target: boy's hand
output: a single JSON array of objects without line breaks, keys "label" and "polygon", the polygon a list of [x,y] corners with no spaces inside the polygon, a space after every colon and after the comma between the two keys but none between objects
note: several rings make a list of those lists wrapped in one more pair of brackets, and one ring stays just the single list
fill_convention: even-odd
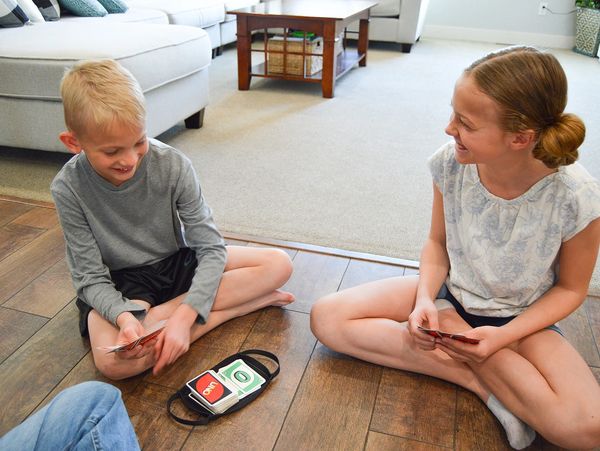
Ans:
[{"label": "boy's hand", "polygon": [[192,307],[187,304],[180,304],[174,313],[168,320],[164,330],[160,334],[154,348],[156,363],[153,370],[154,375],[158,374],[164,367],[171,364],[189,349],[191,328],[195,321],[198,314]]},{"label": "boy's hand", "polygon": [[415,341],[416,345],[421,349],[430,351],[436,349],[436,341],[437,339],[423,332],[418,329],[419,326],[426,327],[432,329],[438,329],[438,312],[432,300],[419,300],[416,304],[408,319],[408,328],[411,335]]},{"label": "boy's hand", "polygon": [[[117,337],[117,344],[127,344],[132,342],[145,335],[145,329],[137,318],[128,312],[124,312],[117,318],[117,325],[121,328]],[[151,352],[156,341],[152,340],[143,345],[139,345],[129,351],[120,352],[115,354],[117,358],[130,359],[138,359],[146,356]]]}]

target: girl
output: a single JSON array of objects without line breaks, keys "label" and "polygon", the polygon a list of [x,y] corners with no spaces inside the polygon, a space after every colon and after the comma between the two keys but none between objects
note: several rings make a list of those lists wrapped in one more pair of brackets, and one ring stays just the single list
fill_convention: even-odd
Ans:
[{"label": "girl", "polygon": [[[534,428],[555,445],[571,448],[589,448],[600,445],[600,387],[583,359],[562,335],[555,323],[576,310],[584,302],[600,244],[600,185],[576,161],[586,131],[581,119],[565,112],[567,86],[565,74],[554,56],[529,47],[510,47],[485,56],[468,67],[456,83],[452,101],[453,114],[445,131],[454,139],[429,158],[434,194],[430,232],[422,251],[419,276],[382,280],[338,292],[318,300],[311,311],[311,328],[320,341],[331,348],[374,363],[438,377],[465,387],[481,398],[504,426],[511,446],[519,450],[529,445],[535,438]],[[418,326],[458,333],[480,341],[476,344],[426,334]]]}]

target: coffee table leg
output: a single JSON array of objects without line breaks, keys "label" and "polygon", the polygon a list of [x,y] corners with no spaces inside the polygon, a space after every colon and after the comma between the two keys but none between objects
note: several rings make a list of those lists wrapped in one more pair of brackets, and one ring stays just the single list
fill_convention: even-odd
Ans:
[{"label": "coffee table leg", "polygon": [[335,68],[336,64],[335,45],[335,21],[329,21],[324,24],[323,31],[323,38],[324,42],[323,55],[322,87],[323,98],[331,98],[334,96],[335,80]]},{"label": "coffee table leg", "polygon": [[251,76],[251,35],[248,30],[248,23],[247,18],[238,16],[237,21],[237,46],[238,68],[238,90],[248,90],[250,86]]},{"label": "coffee table leg", "polygon": [[359,34],[357,48],[358,46],[358,52],[359,56],[364,54],[364,56],[359,62],[359,66],[363,67],[367,65],[368,36],[369,20],[367,19],[361,19],[359,22]]}]

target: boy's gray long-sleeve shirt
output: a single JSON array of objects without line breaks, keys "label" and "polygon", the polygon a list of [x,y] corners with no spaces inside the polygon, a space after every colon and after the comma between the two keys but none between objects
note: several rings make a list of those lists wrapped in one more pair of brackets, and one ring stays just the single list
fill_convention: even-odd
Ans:
[{"label": "boy's gray long-sleeve shirt", "polygon": [[205,323],[212,307],[226,262],[226,252],[223,239],[215,226],[210,209],[203,198],[195,172],[189,159],[179,151],[155,140],[150,140],[149,150],[142,160],[132,179],[117,187],[98,175],[82,152],[67,162],[52,182],[51,189],[66,240],[67,260],[78,297],[87,303],[114,325],[119,314],[129,311],[141,319],[145,310],[122,295],[114,286],[108,271],[152,264],[173,254],[183,247],[189,247],[195,251],[198,263],[192,283],[185,301],[199,313],[198,321]]}]

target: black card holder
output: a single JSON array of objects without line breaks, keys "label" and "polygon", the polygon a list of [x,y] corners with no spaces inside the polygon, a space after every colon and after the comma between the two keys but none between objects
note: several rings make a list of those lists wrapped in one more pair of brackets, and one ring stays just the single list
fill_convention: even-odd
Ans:
[{"label": "black card holder", "polygon": [[[167,404],[167,412],[174,420],[182,424],[195,426],[200,425],[205,425],[221,416],[229,414],[239,410],[249,404],[261,394],[269,384],[279,373],[280,367],[278,358],[270,352],[258,349],[249,349],[230,356],[215,365],[211,369],[216,372],[221,368],[228,365],[237,359],[241,359],[266,380],[259,389],[243,398],[224,412],[219,414],[215,414],[202,406],[197,402],[190,398],[190,389],[186,384],[168,399]],[[177,416],[172,410],[172,405],[177,399],[185,405],[187,409],[193,412],[197,415],[198,419],[188,419]],[[272,372],[263,364],[250,355],[258,355],[268,359],[275,363],[276,369]]]}]

